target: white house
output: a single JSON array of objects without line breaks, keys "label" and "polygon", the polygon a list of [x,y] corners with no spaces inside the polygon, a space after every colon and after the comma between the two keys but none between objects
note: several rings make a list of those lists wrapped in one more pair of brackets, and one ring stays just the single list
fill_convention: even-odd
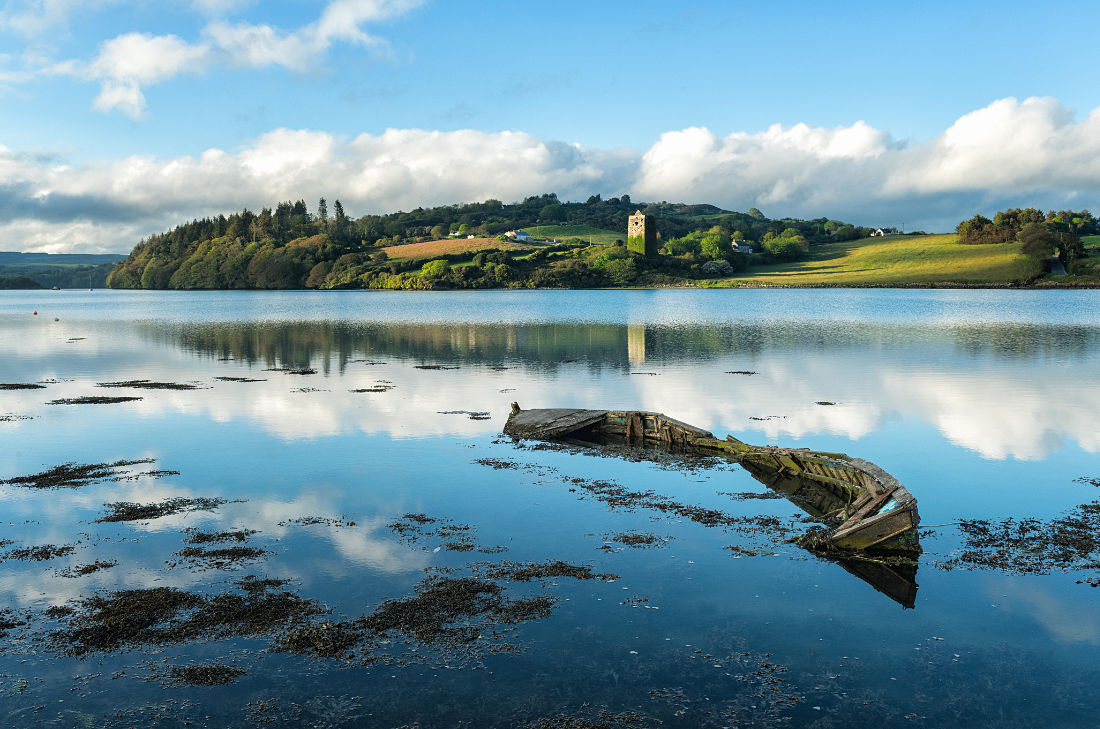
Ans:
[{"label": "white house", "polygon": [[526,232],[521,230],[519,231],[512,230],[504,233],[505,237],[522,242],[529,242],[533,238]]},{"label": "white house", "polygon": [[871,237],[882,237],[895,234],[898,232],[897,228],[889,227],[891,228],[879,228],[871,233]]}]

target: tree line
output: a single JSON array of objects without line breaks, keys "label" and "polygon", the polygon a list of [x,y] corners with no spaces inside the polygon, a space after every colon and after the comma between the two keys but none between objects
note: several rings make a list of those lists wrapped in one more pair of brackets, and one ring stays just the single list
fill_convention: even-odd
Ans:
[{"label": "tree line", "polygon": [[973,245],[1017,243],[1021,244],[1021,252],[1040,260],[1048,267],[1051,260],[1056,254],[1067,267],[1086,254],[1080,237],[1100,233],[1100,224],[1088,210],[1077,211],[1043,211],[1036,208],[1014,208],[996,213],[992,220],[979,214],[959,223],[956,229],[960,244]]},{"label": "tree line", "polygon": [[[457,287],[461,288],[618,286],[660,277],[704,276],[703,265],[719,261],[722,273],[747,267],[750,257],[733,249],[734,240],[759,244],[761,260],[792,260],[822,241],[855,239],[867,235],[871,230],[828,219],[769,219],[757,209],[737,213],[713,206],[662,202],[634,203],[627,194],[606,200],[595,194],[583,202],[563,202],[552,192],[509,204],[494,200],[351,218],[338,200],[320,199],[312,213],[304,200],[286,201],[256,213],[249,210],[193,220],[139,242],[126,260],[116,266],[108,280],[113,288],[181,289],[396,288]],[[455,236],[496,237],[507,231],[543,224],[581,225],[626,233],[627,217],[637,209],[656,217],[664,256],[655,262],[637,258],[620,246],[592,246],[579,238],[532,252],[489,251],[478,261],[476,254],[438,257],[425,268],[423,261],[390,261],[382,248]]]}]

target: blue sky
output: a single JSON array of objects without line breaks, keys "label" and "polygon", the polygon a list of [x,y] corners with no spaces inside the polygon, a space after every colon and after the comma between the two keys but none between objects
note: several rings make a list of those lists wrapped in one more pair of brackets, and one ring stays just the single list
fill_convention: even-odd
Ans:
[{"label": "blue sky", "polygon": [[495,197],[508,201],[552,190],[571,200],[596,193],[760,208],[772,216],[837,217],[854,222],[949,230],[962,218],[1012,205],[1100,209],[1100,127],[1095,40],[1100,12],[1098,3],[946,2],[905,3],[861,2],[463,2],[459,0],[348,0],[267,2],[228,0],[158,3],[136,0],[0,0],[0,250],[127,251],[138,238],[191,217],[267,205],[288,198],[340,197],[352,215]]}]

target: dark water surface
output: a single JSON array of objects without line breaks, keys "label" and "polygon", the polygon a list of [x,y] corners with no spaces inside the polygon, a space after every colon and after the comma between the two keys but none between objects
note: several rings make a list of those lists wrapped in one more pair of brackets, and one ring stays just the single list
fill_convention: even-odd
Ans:
[{"label": "dark water surface", "polygon": [[[1088,546],[1055,560],[1042,529],[1071,514],[1100,514],[1100,402],[1100,294],[1089,292],[831,290],[827,291],[371,293],[0,292],[0,384],[44,384],[40,389],[0,389],[0,482],[59,466],[153,460],[116,468],[118,478],[65,489],[0,486],[0,675],[0,726],[522,727],[526,726],[1097,727],[1097,715],[1100,555]],[[646,462],[515,444],[499,436],[512,400],[526,407],[649,409],[746,442],[844,452],[879,463],[917,496],[924,525],[915,608],[905,608],[847,570],[784,541],[810,526],[791,501],[732,496],[767,489],[737,466]],[[591,484],[605,482],[750,519],[714,528],[648,505],[601,502]],[[1025,539],[977,567],[961,520],[1036,521]],[[115,502],[176,504],[178,513],[132,521],[100,521]],[[506,565],[560,561],[603,577],[556,573],[525,581]],[[146,608],[117,615],[105,631],[89,616],[127,596]],[[185,550],[241,546],[261,551],[220,561]],[[96,386],[135,380],[195,386],[195,390]],[[85,396],[141,398],[109,404],[48,404]],[[181,670],[199,666],[231,683],[208,686]],[[623,533],[658,537],[644,549],[615,540]],[[198,534],[222,533],[227,541],[192,544]],[[59,546],[37,561],[20,549]],[[168,594],[184,602],[173,607],[148,608]],[[258,588],[247,576],[288,581]],[[776,517],[779,528],[761,527],[757,516]]]}]

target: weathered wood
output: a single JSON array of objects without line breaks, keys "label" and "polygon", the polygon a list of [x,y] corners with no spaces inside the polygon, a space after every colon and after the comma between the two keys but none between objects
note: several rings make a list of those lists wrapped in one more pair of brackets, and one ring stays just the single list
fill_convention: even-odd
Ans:
[{"label": "weathered wood", "polygon": [[600,421],[608,414],[607,410],[567,409],[544,409],[542,410],[525,410],[514,411],[505,425],[504,434],[515,437],[552,439],[571,433]]},{"label": "weathered wood", "polygon": [[[719,441],[710,432],[657,413],[633,411],[566,409],[522,410],[513,403],[513,411],[503,431],[506,435],[550,440],[567,438],[584,442],[602,443],[616,441],[630,445],[664,446],[702,455],[727,457],[738,461],[757,478],[771,487],[777,482],[765,474],[772,474],[781,481],[797,480],[805,484],[815,483],[821,494],[799,496],[815,506],[816,516],[832,524],[830,539],[837,547],[856,550],[883,549],[911,552],[920,550],[915,530],[919,522],[915,497],[891,475],[873,463],[843,454],[745,444],[731,436]],[[792,494],[803,487],[778,486],[779,490]]]}]

